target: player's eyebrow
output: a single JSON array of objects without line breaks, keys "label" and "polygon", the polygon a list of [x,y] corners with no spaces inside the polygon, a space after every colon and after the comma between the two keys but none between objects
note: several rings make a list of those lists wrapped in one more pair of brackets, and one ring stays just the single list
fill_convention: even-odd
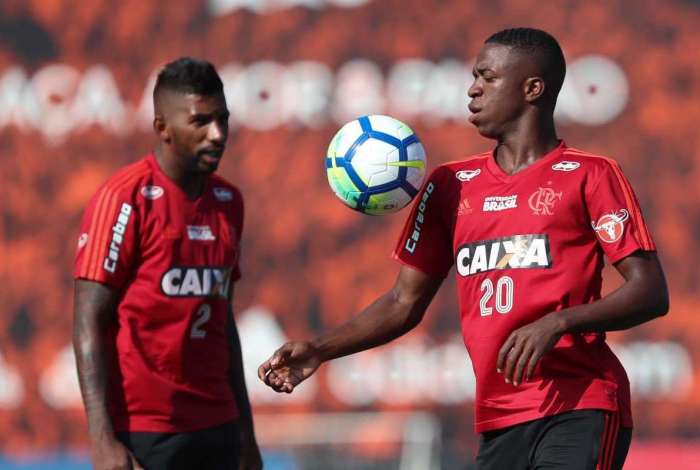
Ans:
[{"label": "player's eyebrow", "polygon": [[190,115],[189,120],[191,122],[202,122],[209,121],[216,118],[217,119],[219,118],[227,120],[230,116],[230,112],[228,110],[220,113],[215,112],[211,113],[195,113]]},{"label": "player's eyebrow", "polygon": [[496,72],[492,69],[486,66],[479,66],[478,64],[473,67],[472,72],[473,75],[482,75],[487,72],[495,73]]}]

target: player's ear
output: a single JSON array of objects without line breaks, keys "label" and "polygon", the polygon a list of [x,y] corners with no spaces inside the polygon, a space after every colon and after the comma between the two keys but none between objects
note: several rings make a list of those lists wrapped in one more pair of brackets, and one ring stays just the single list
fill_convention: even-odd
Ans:
[{"label": "player's ear", "polygon": [[523,86],[523,90],[525,95],[525,100],[530,103],[531,103],[539,99],[544,93],[545,89],[545,85],[544,80],[540,77],[531,77],[526,79]]},{"label": "player's ear", "polygon": [[155,115],[153,122],[153,126],[154,130],[159,137],[163,142],[170,143],[171,140],[166,121],[163,115],[159,113]]}]

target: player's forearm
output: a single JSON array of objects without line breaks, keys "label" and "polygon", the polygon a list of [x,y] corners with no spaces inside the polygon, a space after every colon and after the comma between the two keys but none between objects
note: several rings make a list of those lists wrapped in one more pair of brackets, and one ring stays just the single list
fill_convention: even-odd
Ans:
[{"label": "player's forearm", "polygon": [[107,381],[106,348],[104,336],[104,324],[99,319],[108,316],[108,312],[99,312],[100,309],[111,309],[111,300],[108,293],[96,293],[93,289],[80,281],[76,285],[74,324],[73,331],[73,343],[80,387],[88,422],[89,433],[93,437],[113,434],[113,428],[107,409]]},{"label": "player's forearm", "polygon": [[640,277],[628,280],[618,289],[598,301],[585,305],[578,306],[559,313],[561,319],[564,332],[580,332],[624,330],[644,323],[667,313],[669,305],[667,289],[663,278]]},{"label": "player's forearm", "polygon": [[351,320],[339,327],[321,335],[311,342],[317,350],[322,361],[326,361],[372,348],[386,343],[404,334],[414,328],[420,321],[432,297],[425,299],[404,299],[398,291],[392,290],[382,296]]},{"label": "player's forearm", "polygon": [[74,336],[74,344],[80,388],[88,421],[90,435],[106,434],[113,433],[112,424],[107,412],[106,381],[107,381],[106,372],[104,346],[99,334],[82,325],[76,325]]}]

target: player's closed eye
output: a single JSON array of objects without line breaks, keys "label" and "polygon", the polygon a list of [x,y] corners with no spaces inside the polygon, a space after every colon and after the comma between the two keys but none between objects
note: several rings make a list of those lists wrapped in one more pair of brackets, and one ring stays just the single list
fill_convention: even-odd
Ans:
[{"label": "player's closed eye", "polygon": [[208,124],[212,121],[213,117],[212,115],[196,115],[191,118],[190,122],[194,124],[195,126],[199,127],[204,126]]}]

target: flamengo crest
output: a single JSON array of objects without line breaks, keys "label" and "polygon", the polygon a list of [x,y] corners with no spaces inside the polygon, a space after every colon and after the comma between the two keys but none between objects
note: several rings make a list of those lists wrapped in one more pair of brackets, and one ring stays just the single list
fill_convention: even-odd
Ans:
[{"label": "flamengo crest", "polygon": [[533,211],[533,215],[553,215],[553,209],[556,202],[562,198],[562,192],[556,192],[551,188],[544,188],[540,187],[529,197],[528,202],[529,206]]}]

